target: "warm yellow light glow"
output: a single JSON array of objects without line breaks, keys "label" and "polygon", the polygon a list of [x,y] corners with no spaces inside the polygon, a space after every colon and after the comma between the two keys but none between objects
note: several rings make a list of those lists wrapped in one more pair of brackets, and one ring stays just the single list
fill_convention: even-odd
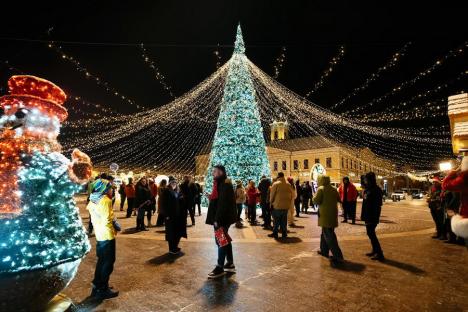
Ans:
[{"label": "warm yellow light glow", "polygon": [[452,168],[452,163],[450,162],[441,162],[439,165],[439,169],[442,171],[450,171]]}]

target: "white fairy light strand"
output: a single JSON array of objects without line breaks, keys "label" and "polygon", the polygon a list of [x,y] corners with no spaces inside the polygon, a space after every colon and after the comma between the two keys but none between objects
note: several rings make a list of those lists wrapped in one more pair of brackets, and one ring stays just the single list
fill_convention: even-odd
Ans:
[{"label": "white fairy light strand", "polygon": [[278,79],[280,75],[282,69],[284,65],[286,58],[286,48],[287,47],[283,46],[280,51],[280,53],[278,57],[276,58],[274,68],[274,79]]},{"label": "white fairy light strand", "polygon": [[322,74],[317,82],[316,82],[311,90],[307,92],[305,97],[308,98],[322,87],[328,78],[332,73],[337,65],[342,61],[343,57],[345,54],[345,48],[342,44],[342,46],[340,46],[338,51],[336,55],[330,60],[327,67],[322,73]]},{"label": "white fairy light strand", "polygon": [[65,53],[61,47],[54,44],[54,42],[49,42],[48,47],[55,52],[60,55],[62,59],[66,60],[72,64],[75,68],[77,72],[81,73],[86,79],[93,81],[99,86],[103,88],[110,94],[131,105],[136,107],[137,109],[142,110],[146,108],[139,105],[136,102],[124,95],[119,91],[113,87],[107,82],[90,71],[77,60],[76,58]]},{"label": "white fairy light strand", "polygon": [[150,57],[148,54],[146,49],[143,43],[141,43],[140,48],[141,52],[141,56],[145,63],[152,71],[154,75],[154,78],[160,83],[164,90],[166,90],[174,100],[175,96],[172,91],[172,89],[168,84],[165,77],[160,71],[156,64]]},{"label": "white fairy light strand", "polygon": [[341,100],[332,106],[331,109],[333,110],[342,105],[347,101],[361,92],[365,90],[370,86],[372,82],[376,81],[382,74],[391,69],[395,67],[399,63],[403,56],[405,56],[408,48],[411,44],[411,42],[407,42],[402,48],[392,55],[387,63],[380,67],[365,80],[364,83],[357,87]]}]

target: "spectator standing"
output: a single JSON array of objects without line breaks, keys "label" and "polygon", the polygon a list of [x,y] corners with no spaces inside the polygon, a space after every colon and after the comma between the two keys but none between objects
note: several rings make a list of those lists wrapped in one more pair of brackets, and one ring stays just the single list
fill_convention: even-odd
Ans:
[{"label": "spectator standing", "polygon": [[181,238],[183,237],[187,238],[187,211],[183,206],[183,199],[181,198],[177,182],[174,177],[170,176],[169,179],[169,187],[160,187],[159,204],[160,214],[165,215],[165,237],[169,247],[169,253],[174,254],[178,254],[181,250],[178,246]]},{"label": "spectator standing", "polygon": [[216,278],[225,274],[225,271],[235,273],[235,268],[231,240],[228,233],[229,227],[236,222],[237,218],[236,203],[234,191],[231,181],[227,176],[225,167],[221,165],[216,165],[213,170],[213,185],[212,192],[209,196],[209,203],[206,221],[206,223],[214,226],[215,233],[222,233],[225,238],[225,241],[221,243],[215,234],[215,240],[218,247],[218,259],[216,267],[208,276],[210,278]]},{"label": "spectator standing", "polygon": [[444,212],[441,205],[441,195],[442,187],[440,179],[437,176],[433,178],[433,184],[430,192],[430,196],[428,200],[430,212],[436,227],[436,233],[431,238],[444,240],[443,234],[444,232],[443,226],[443,222]]},{"label": "spectator standing", "polygon": [[352,182],[350,182],[349,177],[344,177],[338,189],[340,197],[340,201],[342,205],[344,218],[343,223],[347,223],[348,219],[352,220],[352,224],[355,224],[356,214],[356,208],[358,193],[356,188]]},{"label": "spectator standing", "polygon": [[256,187],[255,186],[255,182],[251,180],[248,185],[246,192],[247,200],[247,205],[249,213],[249,220],[251,225],[257,225],[256,214],[256,210],[257,200],[260,194]]},{"label": "spectator standing", "polygon": [[126,185],[124,181],[123,180],[121,184],[120,184],[118,192],[120,196],[120,211],[123,211],[123,209],[126,199],[125,187]]},{"label": "spectator standing", "polygon": [[146,229],[144,221],[145,213],[151,206],[151,199],[152,197],[151,192],[148,186],[147,177],[142,177],[138,182],[136,186],[135,199],[135,205],[137,210],[136,231],[149,231]]},{"label": "spectator standing", "polygon": [[162,179],[160,183],[158,189],[157,207],[157,211],[158,215],[156,223],[156,227],[160,227],[164,225],[165,218],[163,213],[161,209],[160,208],[161,203],[160,202],[162,190],[167,187],[167,181],[166,179]]},{"label": "spectator standing", "polygon": [[156,199],[158,192],[158,188],[154,180],[155,179],[149,178],[148,180],[148,184],[151,194],[151,203],[147,209],[147,226],[150,227],[152,226],[151,219],[152,219],[152,215],[156,213]]},{"label": "spectator standing", "polygon": [[258,186],[258,189],[260,193],[260,204],[262,212],[263,220],[263,225],[262,223],[263,228],[267,229],[271,229],[271,211],[269,203],[268,193],[271,186],[271,179],[265,176],[262,176]]},{"label": "spectator standing", "polygon": [[288,177],[287,182],[290,184],[294,191],[293,197],[290,207],[288,211],[288,223],[290,227],[295,227],[294,218],[295,204],[295,200],[297,196],[297,193],[295,187],[294,181],[292,177]]},{"label": "spectator standing", "polygon": [[236,202],[237,212],[237,218],[236,227],[241,227],[243,226],[241,220],[241,215],[243,208],[243,206],[246,200],[246,195],[245,190],[243,186],[242,181],[238,180],[236,184],[235,198]]},{"label": "spectator standing", "polygon": [[310,181],[306,181],[303,187],[302,192],[302,212],[306,214],[309,207],[309,204],[311,200],[312,196],[312,188],[309,182]]},{"label": "spectator standing", "polygon": [[277,180],[273,184],[270,191],[270,203],[272,207],[272,215],[274,219],[273,233],[268,235],[269,237],[278,238],[278,231],[281,227],[282,234],[282,238],[287,238],[287,217],[288,211],[293,203],[294,197],[294,191],[291,185],[285,181],[284,172],[279,172]]},{"label": "spectator standing", "polygon": [[191,220],[192,226],[195,226],[195,214],[194,210],[195,196],[194,184],[191,182],[191,178],[190,176],[186,176],[185,175],[184,180],[180,186],[180,195],[182,199],[182,203],[183,207],[187,210],[190,216]]},{"label": "spectator standing", "polygon": [[133,179],[129,177],[128,182],[128,183],[125,187],[125,192],[127,200],[127,211],[126,216],[127,218],[131,217],[133,211],[134,214],[135,196],[135,187],[133,183]]},{"label": "spectator standing", "polygon": [[383,196],[382,191],[378,185],[377,185],[375,173],[369,171],[364,178],[364,187],[362,209],[361,216],[361,220],[365,222],[367,234],[371,242],[372,248],[372,252],[365,254],[373,260],[383,261],[384,257],[382,249],[376,234],[376,228],[380,221],[381,209],[383,201]]},{"label": "spectator standing", "polygon": [[96,248],[97,260],[94,277],[92,284],[93,286],[91,296],[101,299],[105,299],[118,296],[119,292],[110,289],[109,284],[109,280],[110,276],[113,271],[114,264],[116,257],[116,247],[115,238],[118,230],[120,232],[120,226],[115,219],[112,207],[112,187],[108,180],[99,179],[94,183],[92,192],[90,195],[90,201],[87,206],[89,212],[94,226],[96,241]]},{"label": "spectator standing", "polygon": [[302,197],[302,187],[301,187],[299,179],[297,179],[295,184],[296,196],[294,203],[296,213],[296,217],[300,217],[300,212],[301,208],[300,208]]},{"label": "spectator standing", "polygon": [[328,258],[329,256],[329,251],[331,251],[333,256],[331,258],[332,263],[335,264],[343,262],[343,255],[338,243],[334,229],[338,226],[338,208],[339,194],[337,190],[331,185],[329,176],[319,176],[318,181],[319,185],[318,189],[313,199],[314,204],[318,204],[318,224],[322,229],[320,244],[320,248],[317,252],[321,255]]},{"label": "spectator standing", "polygon": [[195,205],[193,210],[195,211],[195,208],[198,207],[198,215],[201,216],[201,200],[203,192],[203,189],[201,185],[197,182],[194,183],[195,189]]}]

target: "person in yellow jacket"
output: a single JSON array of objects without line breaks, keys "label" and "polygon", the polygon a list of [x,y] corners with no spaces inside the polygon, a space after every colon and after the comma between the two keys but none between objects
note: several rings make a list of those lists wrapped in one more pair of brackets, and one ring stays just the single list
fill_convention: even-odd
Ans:
[{"label": "person in yellow jacket", "polygon": [[112,193],[113,195],[112,184],[107,180],[103,179],[99,179],[94,182],[92,192],[90,195],[90,201],[87,206],[95,232],[97,261],[94,278],[92,283],[93,285],[91,296],[103,299],[112,298],[118,296],[118,291],[111,290],[109,286],[109,279],[112,272],[116,256],[116,247],[115,238],[118,231],[120,231],[120,227],[115,218],[112,206]]}]

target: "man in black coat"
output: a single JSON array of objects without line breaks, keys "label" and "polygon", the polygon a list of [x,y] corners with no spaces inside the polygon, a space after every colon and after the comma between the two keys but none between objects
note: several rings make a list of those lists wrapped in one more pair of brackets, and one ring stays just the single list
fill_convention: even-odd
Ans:
[{"label": "man in black coat", "polygon": [[187,210],[190,216],[192,225],[193,227],[195,224],[195,212],[194,208],[195,200],[195,192],[196,192],[194,184],[191,181],[191,177],[189,176],[185,176],[183,182],[180,186],[180,190],[182,199],[182,202],[183,208]]},{"label": "man in black coat", "polygon": [[365,222],[367,234],[371,242],[372,248],[372,252],[365,254],[373,260],[384,261],[384,255],[377,237],[375,230],[380,221],[382,201],[382,191],[378,185],[377,185],[375,173],[369,171],[362,180],[364,188],[361,216],[361,220]]},{"label": "man in black coat", "polygon": [[[225,167],[221,165],[216,165],[213,170],[213,185],[212,192],[209,196],[209,202],[207,214],[206,223],[214,226],[215,231],[222,229],[225,237],[229,238],[228,231],[230,226],[237,221],[237,213],[234,189],[231,180],[227,178]],[[224,246],[221,246],[216,237],[215,238],[218,248],[218,259],[216,267],[208,276],[210,278],[216,278],[225,274],[225,271],[235,273],[235,269],[233,257],[232,245],[230,241]]]},{"label": "man in black coat", "polygon": [[268,193],[271,185],[271,180],[265,176],[262,176],[258,186],[258,190],[260,191],[260,204],[262,211],[263,221],[264,219],[263,227],[266,229],[271,229],[271,212],[268,201],[269,201],[268,197]]}]

